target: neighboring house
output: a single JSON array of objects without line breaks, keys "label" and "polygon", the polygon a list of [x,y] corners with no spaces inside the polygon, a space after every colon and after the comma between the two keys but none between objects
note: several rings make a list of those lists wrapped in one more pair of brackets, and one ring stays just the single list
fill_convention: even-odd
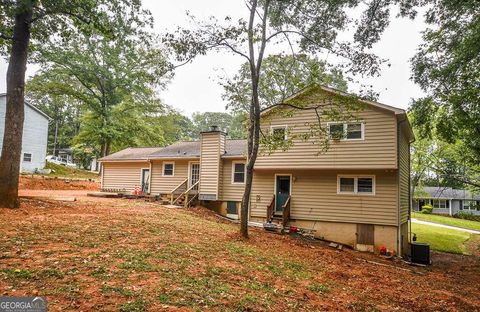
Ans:
[{"label": "neighboring house", "polygon": [[[410,161],[409,146],[413,139],[413,133],[404,110],[371,101],[358,101],[365,108],[359,112],[357,121],[322,123],[332,131],[345,130],[343,139],[331,140],[329,151],[321,153],[313,138],[306,141],[298,139],[287,151],[277,151],[269,155],[263,153],[259,155],[255,165],[249,215],[249,221],[273,221],[314,231],[316,236],[366,250],[384,246],[401,253],[407,252],[409,208],[411,200],[409,196],[409,165]],[[102,163],[102,188],[108,190],[124,189],[130,191],[141,185],[149,193],[170,198],[173,203],[180,201],[187,203],[196,196],[206,205],[226,216],[233,218],[238,217],[245,184],[246,140],[228,140],[224,132],[214,128],[210,131],[202,132],[200,141],[190,142],[180,142],[164,148],[130,148],[100,159]],[[292,110],[284,106],[262,113],[262,132],[272,131],[283,137],[301,133],[318,120],[314,110],[304,110],[289,114],[276,114],[274,110]],[[349,95],[325,87],[313,86],[292,96],[285,101],[307,101],[314,104],[316,100],[333,99]]]},{"label": "neighboring house", "polygon": [[467,190],[461,189],[454,189],[447,187],[423,187],[419,193],[420,194],[414,196],[412,208],[416,211],[421,211],[422,207],[428,204],[433,206],[433,213],[442,214],[454,215],[460,211],[470,212],[474,214],[480,215],[480,194],[473,194]]},{"label": "neighboring house", "polygon": [[[48,126],[50,118],[36,107],[25,102],[25,113],[22,143],[21,166],[21,172],[33,172],[44,168],[47,148],[48,134]],[[4,133],[6,108],[6,94],[0,94],[0,153],[2,149]]]}]

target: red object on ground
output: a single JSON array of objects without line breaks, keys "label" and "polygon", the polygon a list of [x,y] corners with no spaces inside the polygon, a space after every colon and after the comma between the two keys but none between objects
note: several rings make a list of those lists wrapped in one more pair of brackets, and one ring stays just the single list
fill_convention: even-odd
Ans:
[{"label": "red object on ground", "polygon": [[293,226],[290,227],[290,232],[294,233],[298,232],[299,229],[297,227]]},{"label": "red object on ground", "polygon": [[387,249],[385,246],[381,246],[379,250],[379,251],[381,255],[386,255]]}]

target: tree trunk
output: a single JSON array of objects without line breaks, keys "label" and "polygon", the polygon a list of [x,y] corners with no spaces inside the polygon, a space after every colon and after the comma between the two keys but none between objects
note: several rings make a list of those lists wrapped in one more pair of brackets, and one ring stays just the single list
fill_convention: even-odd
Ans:
[{"label": "tree trunk", "polygon": [[24,117],[24,98],[25,76],[30,36],[30,21],[32,17],[32,11],[33,1],[23,2],[23,8],[16,14],[15,19],[13,41],[7,73],[7,89],[6,106],[5,127],[2,152],[0,158],[0,207],[15,208],[19,208],[18,191],[19,174],[22,145],[22,141]]}]

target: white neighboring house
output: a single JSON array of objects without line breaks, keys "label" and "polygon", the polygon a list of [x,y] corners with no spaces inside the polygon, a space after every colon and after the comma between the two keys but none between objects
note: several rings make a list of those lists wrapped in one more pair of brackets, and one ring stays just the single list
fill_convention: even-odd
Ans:
[{"label": "white neighboring house", "polygon": [[[48,116],[37,108],[25,102],[25,115],[23,133],[22,151],[21,158],[21,166],[20,170],[23,172],[33,172],[44,168],[47,149],[48,135],[48,126],[50,119]],[[0,154],[2,149],[4,133],[6,108],[6,94],[0,94]]]}]

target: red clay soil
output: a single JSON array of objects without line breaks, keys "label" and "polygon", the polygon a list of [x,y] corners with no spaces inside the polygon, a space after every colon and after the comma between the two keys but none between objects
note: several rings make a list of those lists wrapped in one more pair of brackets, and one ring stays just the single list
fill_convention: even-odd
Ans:
[{"label": "red clay soil", "polygon": [[374,255],[348,250],[339,251],[329,248],[325,243],[268,233],[260,229],[251,229],[248,241],[239,237],[237,225],[219,218],[204,208],[187,209],[171,209],[139,200],[113,199],[98,201],[57,202],[23,198],[20,210],[0,209],[0,296],[38,295],[47,297],[50,311],[68,310],[75,311],[193,311],[197,310],[230,311],[480,311],[480,257],[433,253],[434,265],[427,267],[411,267],[399,260],[391,261],[381,259]]},{"label": "red clay soil", "polygon": [[92,181],[88,181],[72,180],[56,178],[46,178],[39,176],[20,176],[19,189],[26,190],[99,190],[100,186],[100,183]]}]

